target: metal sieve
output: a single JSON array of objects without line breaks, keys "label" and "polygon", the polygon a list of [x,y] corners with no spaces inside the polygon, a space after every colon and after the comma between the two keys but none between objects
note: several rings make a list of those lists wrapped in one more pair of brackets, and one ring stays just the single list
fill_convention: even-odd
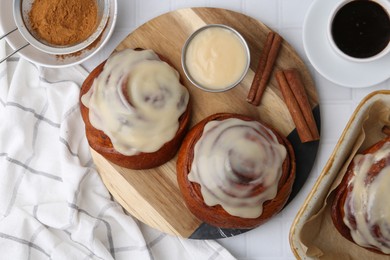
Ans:
[{"label": "metal sieve", "polygon": [[101,34],[105,27],[109,17],[110,1],[108,0],[96,0],[98,6],[97,21],[97,26],[94,32],[85,40],[81,42],[77,43],[73,45],[64,46],[60,45],[54,45],[46,42],[40,39],[39,38],[32,29],[29,20],[29,13],[32,7],[34,0],[14,0],[13,7],[13,13],[15,22],[18,29],[21,34],[26,40],[29,43],[36,48],[44,52],[57,55],[63,55],[73,53],[81,50],[87,47],[96,40]]}]

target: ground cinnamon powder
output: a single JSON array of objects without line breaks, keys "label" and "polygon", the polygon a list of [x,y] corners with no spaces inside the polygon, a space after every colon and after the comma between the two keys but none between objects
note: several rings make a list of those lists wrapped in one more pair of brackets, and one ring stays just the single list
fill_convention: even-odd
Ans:
[{"label": "ground cinnamon powder", "polygon": [[94,31],[97,25],[97,11],[98,9],[96,0],[35,0],[29,13],[29,18],[31,26],[39,38],[51,44],[64,46],[78,43],[88,38]]}]

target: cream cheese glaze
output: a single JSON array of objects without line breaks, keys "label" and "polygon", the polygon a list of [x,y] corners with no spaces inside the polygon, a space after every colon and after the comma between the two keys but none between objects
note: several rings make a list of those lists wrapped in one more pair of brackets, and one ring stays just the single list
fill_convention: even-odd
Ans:
[{"label": "cream cheese glaze", "polygon": [[277,193],[279,180],[282,174],[282,166],[287,153],[286,148],[279,143],[274,133],[258,122],[254,121],[246,121],[234,118],[218,121],[210,121],[205,126],[202,135],[194,147],[194,157],[188,179],[193,182],[199,183],[201,187],[201,193],[205,203],[209,206],[221,205],[225,211],[234,216],[246,218],[257,218],[262,214],[263,203],[274,198]]},{"label": "cream cheese glaze", "polygon": [[189,99],[189,94],[186,88],[179,82],[179,73],[167,63],[160,60],[157,54],[150,50],[137,51],[130,49],[126,49],[111,56],[107,61],[102,72],[95,80],[90,90],[81,99],[82,103],[89,108],[89,118],[91,123],[95,128],[103,131],[110,139],[115,149],[125,155],[134,155],[142,152],[149,153],[157,151],[167,142],[173,139],[179,127],[179,118],[186,109]]},{"label": "cream cheese glaze", "polygon": [[[348,184],[352,189],[346,199],[344,206],[345,215],[343,221],[350,229],[353,240],[358,244],[365,247],[374,247],[379,249],[386,254],[390,254],[390,209],[389,205],[390,169],[390,142],[386,142],[379,150],[372,154],[358,155],[354,157],[354,175]],[[381,159],[386,159],[386,166],[380,171],[376,177],[369,176],[369,170],[373,164],[378,163]],[[354,217],[354,221],[351,221],[350,215]],[[380,235],[376,235],[379,229]]]},{"label": "cream cheese glaze", "polygon": [[185,62],[189,73],[194,79],[197,82],[204,87],[209,89],[216,90],[224,89],[229,86],[237,82],[246,70],[248,59],[244,44],[237,35],[227,29],[219,27],[211,27],[199,32],[190,42],[187,49]]}]

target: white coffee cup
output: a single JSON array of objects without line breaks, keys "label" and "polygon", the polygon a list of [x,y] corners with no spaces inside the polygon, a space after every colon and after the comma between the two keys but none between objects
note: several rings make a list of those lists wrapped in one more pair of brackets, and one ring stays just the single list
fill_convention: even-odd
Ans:
[{"label": "white coffee cup", "polygon": [[[375,3],[382,7],[390,21],[390,2],[387,0],[372,0],[368,1],[354,0],[342,0],[335,6],[330,14],[328,21],[327,34],[328,39],[331,46],[334,51],[340,56],[348,60],[356,62],[370,62],[378,59],[390,53],[390,44],[387,40],[387,45],[377,53],[370,56],[360,57],[362,56],[350,54],[353,52],[351,51],[349,52],[340,48],[342,48],[339,40],[333,30],[333,26],[338,26],[335,21],[341,17],[341,13],[343,12],[352,5],[356,6],[356,2],[361,2],[357,4],[367,4],[367,3],[373,7]],[[346,29],[345,33],[349,33],[354,30],[352,28]],[[355,23],[356,29],[359,26],[359,22]],[[366,25],[363,20],[360,24]],[[362,36],[363,32],[359,31]],[[382,47],[385,43],[383,40]],[[345,22],[343,25],[347,26]],[[356,43],[353,43],[350,42],[351,45]],[[370,39],[366,37],[365,39]],[[377,5],[374,7],[378,7]],[[349,19],[352,17],[348,17]],[[337,28],[340,29],[340,27]],[[359,41],[360,46],[361,45]]]}]

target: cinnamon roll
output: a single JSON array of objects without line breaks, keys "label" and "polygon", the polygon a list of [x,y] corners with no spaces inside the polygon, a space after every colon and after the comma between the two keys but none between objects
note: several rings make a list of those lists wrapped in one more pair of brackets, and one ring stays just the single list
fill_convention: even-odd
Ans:
[{"label": "cinnamon roll", "polygon": [[179,151],[177,163],[177,176],[180,189],[189,210],[202,221],[211,225],[222,228],[235,228],[246,229],[253,228],[263,223],[281,210],[290,195],[295,175],[295,156],[291,145],[287,139],[282,136],[275,130],[256,120],[242,115],[226,113],[210,115],[193,127],[186,136]]},{"label": "cinnamon roll", "polygon": [[346,238],[356,244],[371,251],[384,254],[390,254],[390,199],[389,195],[390,179],[390,137],[387,137],[366,150],[362,153],[356,155],[349,166],[345,175],[337,188],[332,207],[331,214],[333,222],[338,231]]},{"label": "cinnamon roll", "polygon": [[100,65],[87,77],[82,86],[80,94],[80,104],[82,116],[85,123],[86,135],[90,146],[97,152],[110,161],[120,166],[132,169],[145,169],[159,166],[174,157],[186,132],[189,121],[189,94],[186,88],[181,84],[179,74],[168,62],[165,58],[150,50],[138,50],[126,49],[112,55],[108,60]]}]

